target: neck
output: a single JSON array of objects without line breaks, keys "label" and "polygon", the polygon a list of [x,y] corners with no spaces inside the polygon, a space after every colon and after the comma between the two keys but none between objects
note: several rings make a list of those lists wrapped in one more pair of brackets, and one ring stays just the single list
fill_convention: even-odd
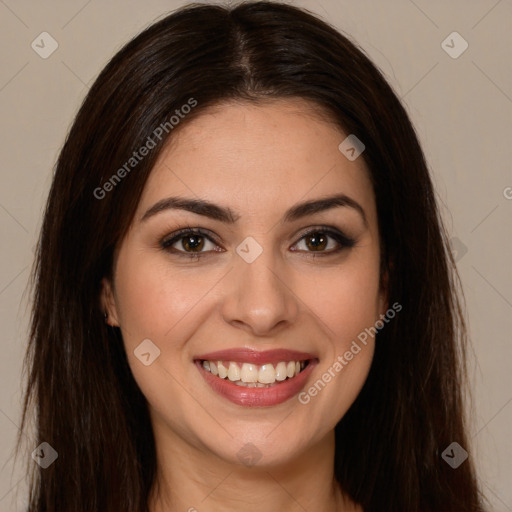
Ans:
[{"label": "neck", "polygon": [[180,437],[167,431],[165,436],[158,436],[158,427],[155,431],[158,465],[156,482],[150,500],[150,512],[204,512],[223,512],[230,511],[259,512],[263,510],[278,510],[285,512],[304,510],[314,510],[318,512],[357,512],[361,510],[341,491],[334,478],[334,431],[291,460],[279,465],[267,466],[259,464],[249,467],[222,460],[215,454],[193,446]]}]

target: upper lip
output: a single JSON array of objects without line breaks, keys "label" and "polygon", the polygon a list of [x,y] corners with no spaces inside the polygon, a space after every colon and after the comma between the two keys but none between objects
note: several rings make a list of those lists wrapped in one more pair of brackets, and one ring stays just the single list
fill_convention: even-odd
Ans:
[{"label": "upper lip", "polygon": [[221,361],[246,362],[261,365],[267,363],[277,363],[283,361],[299,361],[315,359],[316,357],[314,354],[284,349],[275,349],[264,351],[258,351],[247,348],[232,348],[208,353],[196,356],[195,360]]}]

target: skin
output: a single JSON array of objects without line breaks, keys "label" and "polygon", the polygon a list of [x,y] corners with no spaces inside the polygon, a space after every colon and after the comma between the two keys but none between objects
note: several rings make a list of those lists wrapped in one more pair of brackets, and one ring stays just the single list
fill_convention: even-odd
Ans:
[{"label": "skin", "polygon": [[[102,297],[111,324],[121,328],[131,370],[149,405],[158,457],[158,484],[151,497],[150,511],[262,511],[363,511],[334,483],[334,428],[357,397],[367,377],[374,350],[374,338],[306,405],[301,404],[296,396],[279,405],[260,408],[237,406],[211,390],[193,363],[194,355],[239,346],[261,351],[280,347],[318,354],[319,362],[304,389],[316,382],[367,326],[372,326],[388,308],[386,290],[379,287],[379,235],[374,194],[363,158],[349,161],[337,148],[347,136],[308,102],[296,98],[257,104],[231,103],[207,111],[177,130],[149,177],[131,227],[115,254],[113,283],[104,279]],[[141,222],[142,216],[152,205],[169,196],[201,198],[229,208],[241,216],[233,225],[182,210],[165,210]],[[363,207],[367,224],[354,207],[337,207],[290,222],[282,222],[284,212],[295,204],[328,196],[344,192]],[[216,239],[204,240],[202,260],[187,259],[182,238],[172,246],[184,256],[161,249],[160,240],[187,226],[209,230]],[[322,257],[317,255],[340,246],[336,240],[328,237],[328,245],[316,251],[310,237],[301,238],[307,229],[330,225],[356,239],[355,246]],[[134,354],[134,349],[147,337],[162,351],[154,363],[145,367]],[[250,265],[237,254],[236,247],[250,235],[264,250]],[[256,465],[246,468],[236,455],[246,443],[252,443],[262,456]]]}]

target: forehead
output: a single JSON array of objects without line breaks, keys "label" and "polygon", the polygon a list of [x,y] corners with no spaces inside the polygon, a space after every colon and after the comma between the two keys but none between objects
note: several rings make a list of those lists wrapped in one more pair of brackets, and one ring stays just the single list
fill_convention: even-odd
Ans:
[{"label": "forehead", "polygon": [[362,157],[351,161],[337,148],[347,136],[333,121],[330,115],[308,101],[297,99],[287,99],[256,104],[248,103],[224,103],[208,109],[174,133],[156,163],[148,179],[139,205],[138,216],[155,202],[167,196],[182,196],[208,199],[217,203],[231,206],[236,211],[268,213],[278,205],[290,205],[300,200],[319,197],[339,192],[354,196],[355,200],[365,205],[370,220],[374,214],[373,193],[368,171]]}]

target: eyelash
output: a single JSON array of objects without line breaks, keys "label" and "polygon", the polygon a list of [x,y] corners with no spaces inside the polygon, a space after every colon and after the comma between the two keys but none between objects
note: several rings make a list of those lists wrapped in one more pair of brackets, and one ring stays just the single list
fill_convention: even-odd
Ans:
[{"label": "eyelash", "polygon": [[[199,228],[194,228],[188,227],[175,232],[161,240],[160,245],[163,250],[192,260],[198,260],[213,251],[205,251],[197,253],[192,253],[170,247],[178,241],[193,235],[198,235],[205,238],[216,245],[220,245],[206,232]],[[339,253],[346,249],[352,248],[355,244],[356,240],[346,235],[340,231],[325,227],[320,226],[309,230],[301,235],[299,239],[294,245],[295,245],[305,238],[311,235],[320,233],[332,237],[341,247],[327,251],[305,251],[311,253],[311,257],[324,257]]]}]

